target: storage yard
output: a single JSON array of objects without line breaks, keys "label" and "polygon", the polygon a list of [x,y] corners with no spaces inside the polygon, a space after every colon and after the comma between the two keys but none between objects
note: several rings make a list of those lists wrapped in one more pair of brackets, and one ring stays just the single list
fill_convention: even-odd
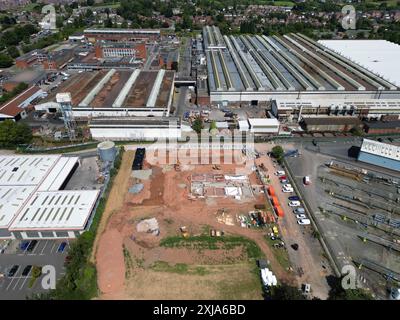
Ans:
[{"label": "storage yard", "polygon": [[375,98],[379,91],[379,98],[400,98],[400,92],[397,86],[318,43],[301,34],[291,34],[280,37],[276,36],[223,36],[217,27],[204,27],[203,36],[206,52],[211,101],[215,103],[225,101],[233,102],[238,101],[268,101],[271,97],[292,99],[302,97],[310,97],[323,99],[332,98],[346,99],[357,98]]},{"label": "storage yard", "polygon": [[[313,147],[306,147],[301,150],[301,156],[297,158],[286,158],[303,199],[311,213],[328,247],[339,270],[346,265],[353,265],[357,267],[357,282],[365,287],[371,288],[378,298],[387,299],[387,289],[394,285],[398,285],[400,278],[400,218],[399,203],[400,199],[399,186],[400,180],[394,171],[388,170],[341,156],[338,158],[317,153]],[[301,176],[306,174],[311,176],[312,183],[306,187],[302,182]]]}]

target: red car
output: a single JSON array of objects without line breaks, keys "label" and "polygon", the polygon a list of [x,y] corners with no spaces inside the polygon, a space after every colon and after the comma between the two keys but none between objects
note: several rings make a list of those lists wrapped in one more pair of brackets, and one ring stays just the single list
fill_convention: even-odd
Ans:
[{"label": "red car", "polygon": [[280,175],[279,180],[287,180],[286,176],[281,176]]}]

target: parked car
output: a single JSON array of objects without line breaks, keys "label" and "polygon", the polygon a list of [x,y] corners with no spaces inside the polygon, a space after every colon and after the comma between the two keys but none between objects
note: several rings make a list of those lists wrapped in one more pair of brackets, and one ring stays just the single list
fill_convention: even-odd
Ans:
[{"label": "parked car", "polygon": [[280,181],[282,184],[286,184],[290,181],[286,180],[281,180]]},{"label": "parked car", "polygon": [[306,219],[307,218],[305,214],[297,214],[296,217],[298,219]]},{"label": "parked car", "polygon": [[278,170],[275,174],[275,175],[280,176],[285,176],[286,175],[285,171],[281,170]]},{"label": "parked car", "polygon": [[310,178],[309,176],[305,176],[303,179],[304,186],[305,185],[309,185],[311,183]]},{"label": "parked car", "polygon": [[23,252],[24,251],[26,250],[30,242],[31,241],[23,241],[22,243],[21,241],[20,248]]},{"label": "parked car", "polygon": [[286,188],[293,188],[292,185],[288,183],[289,184],[284,184],[283,187]]},{"label": "parked car", "polygon": [[300,219],[296,222],[300,225],[308,225],[310,224],[310,220],[308,219]]},{"label": "parked car", "polygon": [[285,193],[293,193],[294,192],[293,188],[284,188],[286,187],[282,188],[282,192]]},{"label": "parked car", "polygon": [[296,207],[301,205],[300,201],[291,201],[287,204],[291,207]]},{"label": "parked car", "polygon": [[32,240],[27,247],[26,250],[29,252],[33,251],[33,250],[37,244],[38,241],[36,240]]},{"label": "parked car", "polygon": [[16,273],[18,271],[19,267],[18,265],[14,265],[8,272],[7,276],[9,277],[13,277]]},{"label": "parked car", "polygon": [[22,274],[22,276],[28,276],[28,275],[32,268],[32,265],[28,265],[23,269]]},{"label": "parked car", "polygon": [[279,176],[279,180],[287,180],[287,178],[284,174],[283,176]]},{"label": "parked car", "polygon": [[298,214],[303,214],[305,213],[305,209],[301,207],[299,208],[297,208],[293,210],[293,213]]},{"label": "parked car", "polygon": [[62,242],[59,246],[57,250],[57,252],[62,253],[64,250],[67,244],[66,242]]},{"label": "parked car", "polygon": [[298,201],[301,199],[297,196],[291,196],[287,198],[291,201]]}]

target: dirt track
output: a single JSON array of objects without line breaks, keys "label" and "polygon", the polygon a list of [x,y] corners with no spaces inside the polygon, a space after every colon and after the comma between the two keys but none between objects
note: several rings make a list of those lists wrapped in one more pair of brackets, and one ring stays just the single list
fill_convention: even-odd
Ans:
[{"label": "dirt track", "polygon": [[134,151],[126,151],[123,156],[120,168],[117,175],[114,180],[113,185],[107,200],[106,206],[101,219],[98,229],[95,241],[94,242],[91,261],[95,263],[99,239],[103,233],[106,228],[108,221],[112,214],[119,211],[122,207],[124,203],[124,199],[128,184],[131,171],[131,165],[133,161],[134,155]]}]

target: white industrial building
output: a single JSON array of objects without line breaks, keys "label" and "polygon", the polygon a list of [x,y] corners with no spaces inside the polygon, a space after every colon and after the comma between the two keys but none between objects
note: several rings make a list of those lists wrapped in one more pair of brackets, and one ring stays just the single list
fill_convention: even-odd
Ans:
[{"label": "white industrial building", "polygon": [[59,155],[11,155],[9,156],[0,156],[0,238],[36,239],[65,238],[75,238],[85,230],[100,192],[99,190],[62,190],[79,164],[79,157],[67,157]]},{"label": "white industrial building", "polygon": [[91,121],[89,126],[92,137],[97,140],[129,140],[152,141],[159,139],[175,139],[179,140],[186,137],[184,133],[192,131],[190,127],[182,124],[179,118],[166,117],[166,118],[155,117],[145,118],[147,117],[135,118],[131,118],[96,118]]},{"label": "white industrial building", "polygon": [[279,121],[275,118],[250,118],[246,120],[242,120],[238,121],[239,129],[241,131],[254,133],[252,134],[278,134],[280,125]]}]

